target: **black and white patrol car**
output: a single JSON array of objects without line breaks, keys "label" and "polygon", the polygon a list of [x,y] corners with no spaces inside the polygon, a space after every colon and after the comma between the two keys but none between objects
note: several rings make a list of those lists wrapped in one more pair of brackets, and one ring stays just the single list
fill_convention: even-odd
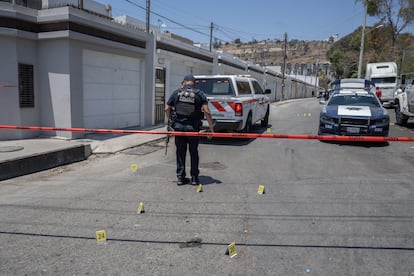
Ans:
[{"label": "black and white patrol car", "polygon": [[334,92],[322,110],[320,114],[319,128],[318,135],[324,135],[369,136],[388,136],[390,123],[388,111],[382,105],[375,93],[370,91],[347,89],[341,89]]}]

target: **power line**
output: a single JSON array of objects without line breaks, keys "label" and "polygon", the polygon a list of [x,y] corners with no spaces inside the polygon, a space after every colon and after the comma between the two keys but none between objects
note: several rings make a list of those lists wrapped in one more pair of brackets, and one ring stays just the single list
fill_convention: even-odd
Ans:
[{"label": "power line", "polygon": [[[228,39],[224,39],[213,35],[213,39],[219,40],[223,42],[229,42],[233,41],[237,38],[240,38],[240,34],[246,34],[252,36],[265,36],[265,34],[251,33],[242,31],[227,27],[222,26],[214,23],[214,29],[218,31]],[[153,11],[150,11],[150,13],[170,22],[182,28],[196,33],[202,35],[206,37],[210,37],[211,35],[198,29],[182,23]],[[126,2],[145,11],[146,11],[146,7],[143,6],[131,0],[123,0]],[[203,27],[201,28],[209,31],[210,27],[206,25],[193,25],[196,27]],[[251,38],[247,38],[247,40],[249,39]],[[227,40],[230,39],[230,41]]]},{"label": "power line", "polygon": [[[256,36],[256,37],[260,36],[264,37],[266,36],[270,36],[272,35],[258,33],[244,32],[246,31],[239,30],[232,28],[222,26],[218,25],[220,29],[226,30],[226,31],[234,34],[239,37],[236,38],[239,38],[240,34],[243,34],[251,36]],[[282,35],[283,34],[279,35],[282,36]],[[272,36],[274,36],[273,34]]]},{"label": "power line", "polygon": [[[192,31],[199,34],[209,37],[209,34],[204,33],[193,28],[187,26],[174,20],[160,14],[152,11],[150,11],[150,13],[155,15],[170,22],[175,24],[184,28]],[[146,10],[146,8],[130,0],[123,0],[135,6],[144,10]]]}]

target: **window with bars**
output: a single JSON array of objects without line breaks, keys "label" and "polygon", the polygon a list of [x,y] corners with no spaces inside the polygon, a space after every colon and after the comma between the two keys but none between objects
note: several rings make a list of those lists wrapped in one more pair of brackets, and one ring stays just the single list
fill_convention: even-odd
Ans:
[{"label": "window with bars", "polygon": [[33,65],[25,64],[20,64],[18,65],[19,77],[19,99],[20,107],[23,108],[30,107],[34,107],[34,88],[33,69]]}]

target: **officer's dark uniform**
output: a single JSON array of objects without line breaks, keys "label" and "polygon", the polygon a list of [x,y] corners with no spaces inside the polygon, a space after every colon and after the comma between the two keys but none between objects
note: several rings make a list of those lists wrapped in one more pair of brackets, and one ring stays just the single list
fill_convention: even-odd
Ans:
[{"label": "officer's dark uniform", "polygon": [[[202,106],[208,104],[207,98],[203,92],[190,86],[184,87],[174,91],[167,102],[167,105],[175,108],[172,114],[174,124],[173,128],[177,131],[192,132],[198,132],[200,129],[202,116],[203,114],[201,110]],[[197,185],[199,182],[198,175],[199,177],[199,155],[198,153],[199,137],[175,136],[177,167],[176,172],[178,180],[177,184],[184,184],[186,175],[185,169],[187,146],[188,144],[191,160],[191,172],[192,184]]]}]

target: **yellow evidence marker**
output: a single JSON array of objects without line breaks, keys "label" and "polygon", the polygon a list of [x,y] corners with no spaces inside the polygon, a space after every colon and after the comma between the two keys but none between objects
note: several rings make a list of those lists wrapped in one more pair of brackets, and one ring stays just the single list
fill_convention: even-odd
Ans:
[{"label": "yellow evidence marker", "polygon": [[202,184],[200,183],[197,188],[197,192],[202,192],[203,191]]},{"label": "yellow evidence marker", "polygon": [[260,194],[265,194],[265,189],[264,185],[259,185],[257,193]]},{"label": "yellow evidence marker", "polygon": [[98,243],[106,243],[107,239],[106,232],[105,230],[98,230],[100,231],[96,231],[96,239]]},{"label": "yellow evidence marker", "polygon": [[142,202],[139,202],[138,206],[137,211],[138,214],[143,213],[145,212],[144,207]]},{"label": "yellow evidence marker", "polygon": [[237,255],[236,247],[235,246],[235,242],[232,243],[227,246],[226,255],[227,255],[231,256],[229,257],[232,258]]},{"label": "yellow evidence marker", "polygon": [[138,171],[137,170],[137,164],[131,164],[131,170],[134,172]]}]

